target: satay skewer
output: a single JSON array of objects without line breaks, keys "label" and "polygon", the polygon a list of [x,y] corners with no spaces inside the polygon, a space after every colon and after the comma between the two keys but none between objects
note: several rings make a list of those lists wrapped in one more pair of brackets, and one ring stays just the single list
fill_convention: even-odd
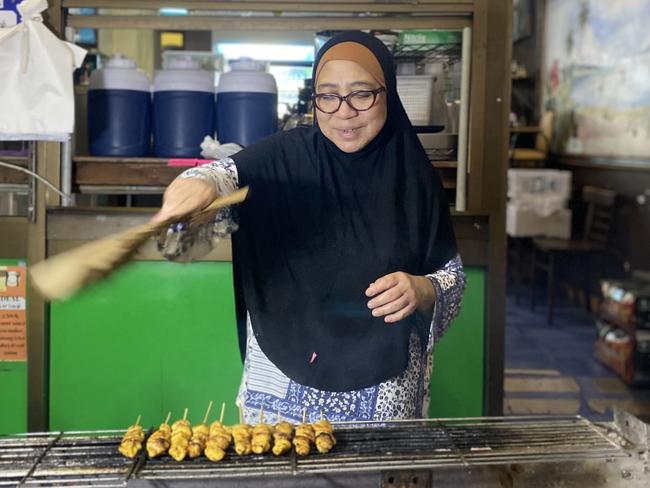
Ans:
[{"label": "satay skewer", "polygon": [[210,401],[202,422],[202,423],[195,425],[192,429],[192,436],[189,443],[188,450],[188,456],[191,458],[195,458],[200,456],[206,448],[207,441],[209,437],[209,427],[206,423],[213,405],[213,401]]},{"label": "satay skewer", "polygon": [[180,462],[186,457],[188,453],[189,443],[192,436],[192,431],[190,423],[187,419],[188,409],[185,407],[183,418],[177,421],[172,424],[171,435],[171,445],[169,449],[169,453],[171,457]]},{"label": "satay skewer", "polygon": [[268,452],[271,448],[271,442],[273,430],[272,426],[264,422],[264,410],[262,405],[260,409],[259,420],[258,424],[253,428],[252,435],[252,442],[251,440],[253,454],[262,454]]},{"label": "satay skewer", "polygon": [[302,422],[295,429],[295,434],[293,440],[293,444],[295,448],[296,452],[299,456],[304,456],[308,455],[311,449],[311,445],[315,439],[314,427],[306,421],[306,406],[303,411],[303,417]]},{"label": "satay skewer", "polygon": [[324,416],[322,410],[320,420],[313,424],[315,437],[315,444],[319,453],[327,453],[333,448],[336,443],[336,440],[333,434],[333,428],[331,424]]},{"label": "satay skewer", "polygon": [[272,451],[275,456],[279,456],[291,450],[292,443],[291,441],[293,433],[293,425],[290,423],[282,420],[280,409],[278,407],[276,422],[273,433],[273,446]]},{"label": "satay skewer", "polygon": [[128,428],[121,441],[118,451],[127,458],[133,459],[142,448],[142,442],[144,441],[145,433],[140,425],[141,415],[138,415],[136,423]]},{"label": "satay skewer", "polygon": [[208,459],[214,462],[220,461],[224,458],[226,450],[232,441],[232,436],[228,428],[223,425],[223,421],[225,409],[225,401],[222,404],[219,421],[216,421],[211,424],[209,430],[209,435],[205,450],[205,454]]},{"label": "satay skewer", "polygon": [[167,452],[171,444],[171,429],[168,423],[171,416],[171,412],[169,412],[165,420],[153,434],[149,438],[146,444],[147,452],[150,458],[155,458]]},{"label": "satay skewer", "polygon": [[236,453],[241,456],[252,454],[251,436],[253,428],[249,425],[244,423],[242,409],[240,405],[239,409],[240,423],[232,427],[232,435]]}]

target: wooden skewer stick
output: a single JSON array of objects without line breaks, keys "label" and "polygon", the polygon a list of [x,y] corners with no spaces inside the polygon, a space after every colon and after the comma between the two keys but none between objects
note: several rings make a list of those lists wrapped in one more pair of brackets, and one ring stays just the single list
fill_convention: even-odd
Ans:
[{"label": "wooden skewer stick", "polygon": [[140,421],[141,419],[141,415],[138,415],[135,425],[135,426],[139,426]]},{"label": "wooden skewer stick", "polygon": [[220,415],[219,421],[222,425],[223,423],[223,421],[225,409],[226,403],[224,402],[222,402],[221,410]]},{"label": "wooden skewer stick", "polygon": [[306,423],[307,413],[307,407],[304,407],[303,412],[303,416],[302,423]]},{"label": "wooden skewer stick", "polygon": [[171,417],[171,411],[168,412],[165,422],[164,423],[164,424],[168,424]]},{"label": "wooden skewer stick", "polygon": [[263,423],[264,415],[264,409],[262,404],[260,408],[259,419],[259,423]]},{"label": "wooden skewer stick", "polygon": [[324,418],[323,414],[323,411],[321,409],[320,414],[320,419],[322,422]]},{"label": "wooden skewer stick", "polygon": [[245,423],[243,421],[243,411],[241,406],[238,406],[239,412],[239,423],[241,424]]},{"label": "wooden skewer stick", "polygon": [[183,420],[186,420],[187,418],[188,410],[187,406],[184,410]]},{"label": "wooden skewer stick", "polygon": [[280,423],[282,419],[280,408],[278,406],[277,414],[276,423]]},{"label": "wooden skewer stick", "polygon": [[209,403],[207,410],[203,419],[203,424],[206,424],[211,410],[213,405],[213,401],[211,400]]}]

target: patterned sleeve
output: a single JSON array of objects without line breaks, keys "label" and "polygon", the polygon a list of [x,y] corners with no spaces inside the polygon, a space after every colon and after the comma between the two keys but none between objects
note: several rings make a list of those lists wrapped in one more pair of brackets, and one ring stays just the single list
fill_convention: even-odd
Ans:
[{"label": "patterned sleeve", "polygon": [[[205,224],[190,227],[184,223],[173,224],[158,239],[158,249],[165,258],[174,261],[189,261],[200,258],[210,252],[220,239],[228,236],[238,228],[238,224],[235,209],[230,206],[218,211],[213,221]],[[225,158],[195,168],[191,168],[182,173],[178,178],[199,178],[210,182],[215,185],[218,194],[222,196],[228,195],[238,189],[238,175],[235,163],[231,158]]]},{"label": "patterned sleeve", "polygon": [[449,327],[452,321],[459,313],[462,295],[466,285],[466,278],[460,256],[457,255],[445,264],[443,268],[425,276],[431,280],[436,291],[437,297],[431,324],[429,346],[433,347],[434,343],[440,340],[443,335]]}]

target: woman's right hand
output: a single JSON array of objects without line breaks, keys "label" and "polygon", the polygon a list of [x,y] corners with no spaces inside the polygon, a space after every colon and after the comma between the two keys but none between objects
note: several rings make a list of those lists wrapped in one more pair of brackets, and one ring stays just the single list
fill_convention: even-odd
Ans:
[{"label": "woman's right hand", "polygon": [[159,212],[152,217],[151,223],[159,223],[165,221],[179,221],[184,218],[202,210],[210,204],[217,198],[218,194],[214,186],[211,182],[198,178],[184,178],[176,177],[168,187],[165,192],[163,198],[163,205]]}]

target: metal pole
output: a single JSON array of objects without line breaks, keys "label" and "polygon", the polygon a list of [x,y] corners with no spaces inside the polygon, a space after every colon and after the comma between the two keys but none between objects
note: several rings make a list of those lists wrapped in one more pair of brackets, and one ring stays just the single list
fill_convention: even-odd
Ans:
[{"label": "metal pole", "polygon": [[462,46],[461,70],[460,112],[459,117],[458,158],[456,189],[456,198],[455,207],[456,211],[465,211],[467,208],[467,176],[469,164],[468,159],[469,121],[469,104],[471,53],[471,27],[463,27]]},{"label": "metal pole", "polygon": [[71,139],[69,136],[68,139],[62,143],[61,154],[61,191],[67,195],[71,195],[71,198],[63,197],[61,202],[62,206],[66,207],[74,205],[74,199],[71,194],[72,184],[72,146]]}]

